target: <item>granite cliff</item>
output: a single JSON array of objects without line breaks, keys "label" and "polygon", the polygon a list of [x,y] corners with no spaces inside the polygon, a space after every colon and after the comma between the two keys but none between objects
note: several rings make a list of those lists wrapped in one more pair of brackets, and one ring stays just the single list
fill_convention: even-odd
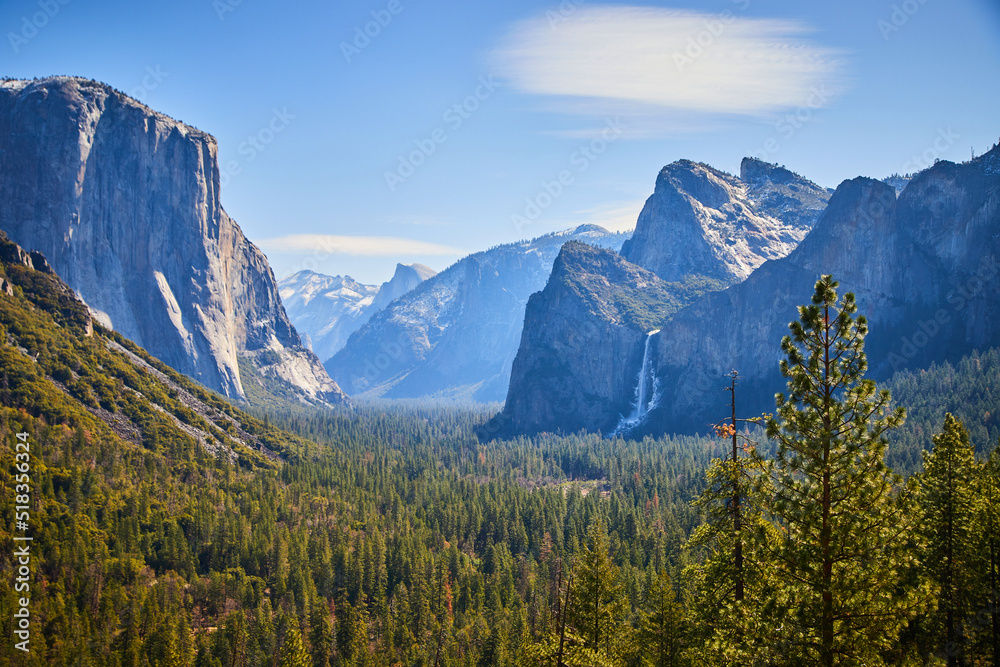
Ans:
[{"label": "granite cliff", "polygon": [[[867,345],[870,377],[884,380],[897,370],[923,368],[934,362],[955,361],[975,350],[999,345],[1000,293],[1000,149],[995,149],[963,165],[942,161],[909,179],[898,196],[895,184],[860,177],[841,183],[809,235],[785,257],[765,262],[745,280],[726,289],[705,294],[667,317],[649,342],[652,383],[657,388],[649,409],[630,431],[631,436],[672,432],[707,432],[709,424],[722,418],[724,375],[734,368],[741,372],[740,405],[746,415],[773,410],[773,395],[785,386],[778,372],[780,342],[801,305],[809,302],[816,279],[830,273],[841,283],[840,293],[855,292],[860,313],[868,318],[870,330]],[[539,404],[526,411],[518,409],[518,394],[531,390],[548,371],[542,364],[527,368],[519,367],[497,433],[508,434],[582,427],[606,431],[609,420],[594,420],[593,412],[619,413],[623,399],[635,393],[626,384],[597,403],[577,406],[564,395],[530,394]],[[565,306],[563,299],[532,299],[537,312],[526,325],[522,347],[554,348],[555,342],[544,338],[542,330],[568,325],[562,336],[586,330],[586,322],[601,320],[596,310]],[[634,346],[620,350],[596,349],[595,355],[618,355],[607,363],[607,372],[619,374],[604,383],[618,383],[623,372],[635,388],[639,361]],[[570,373],[562,373],[562,388],[595,383],[587,359],[577,358]],[[545,356],[538,348],[519,351],[526,359]],[[569,413],[551,417],[555,404],[570,406]]]},{"label": "granite cliff", "polygon": [[697,275],[731,284],[741,281],[765,261],[785,256],[805,237],[825,207],[831,193],[787,169],[746,157],[741,164],[741,176],[737,178],[701,163],[679,160],[664,167],[657,177],[653,194],[647,200],[639,216],[634,234],[623,246],[621,253],[627,260],[652,271],[666,281],[678,281],[689,275]]},{"label": "granite cliff", "polygon": [[[748,158],[742,162],[740,179],[687,159],[664,166],[638,220],[634,234],[622,247],[622,254],[587,252],[567,246],[545,289],[530,299],[504,411],[481,433],[484,437],[543,431],[625,431],[646,422],[649,401],[657,405],[665,388],[652,380],[649,362],[657,357],[658,335],[646,341],[646,334],[668,320],[672,314],[705,294],[740,281],[768,259],[785,256],[807,234],[830,196],[826,190],[783,168]],[[643,310],[654,314],[637,327],[625,325],[616,309],[608,312],[604,304],[643,304]]]},{"label": "granite cliff", "polygon": [[0,83],[0,225],[18,245],[43,252],[59,276],[86,302],[99,322],[120,332],[174,368],[233,399],[246,397],[239,369],[240,359],[251,362],[260,373],[292,387],[297,399],[318,403],[344,404],[346,397],[328,376],[316,356],[303,347],[279,300],[276,282],[263,253],[248,240],[220,206],[216,140],[209,135],[156,112],[104,84],[68,76],[29,81],[8,80]]},{"label": "granite cliff", "polygon": [[722,375],[735,367],[744,378],[743,399],[747,412],[773,410],[773,394],[784,386],[777,371],[781,341],[800,304],[808,303],[816,278],[831,273],[841,283],[840,292],[855,292],[860,312],[870,320],[867,344],[870,377],[886,379],[896,370],[927,367],[931,362],[954,361],[973,350],[999,345],[1000,293],[1000,149],[995,149],[963,165],[942,161],[913,177],[897,197],[894,185],[861,177],[841,183],[811,234],[784,259],[766,263],[743,283],[707,296],[677,313],[657,334],[655,374],[664,390],[658,406],[648,414],[647,431],[704,431],[718,416],[710,409]]},{"label": "granite cliff", "polygon": [[602,432],[611,431],[636,408],[636,375],[642,364],[648,332],[656,329],[667,317],[699,292],[665,282],[651,272],[630,263],[614,252],[577,242],[569,242],[562,246],[544,290],[531,295],[527,304],[520,345],[512,366],[511,381],[503,412],[482,430],[480,436],[514,433],[533,433],[541,430],[573,432],[581,429]]}]

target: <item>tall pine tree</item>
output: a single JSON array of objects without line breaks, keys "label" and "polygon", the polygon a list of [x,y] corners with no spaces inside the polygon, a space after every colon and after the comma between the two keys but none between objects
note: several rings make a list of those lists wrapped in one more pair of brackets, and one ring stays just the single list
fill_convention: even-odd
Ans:
[{"label": "tall pine tree", "polygon": [[588,656],[594,662],[611,666],[624,664],[634,649],[631,628],[625,621],[628,613],[628,599],[625,595],[621,581],[619,569],[612,560],[609,539],[603,523],[596,521],[589,526],[587,546],[580,555],[574,569],[573,595],[571,603],[567,609],[568,621],[582,640],[581,652]]},{"label": "tall pine tree", "polygon": [[675,667],[680,664],[687,636],[687,621],[684,610],[678,599],[669,576],[662,569],[647,593],[642,625],[638,635],[640,648],[647,664],[651,667]]},{"label": "tall pine tree", "polygon": [[963,424],[948,413],[941,433],[933,437],[934,449],[924,454],[924,471],[920,476],[920,495],[922,514],[921,530],[925,536],[927,546],[923,561],[928,574],[940,587],[937,612],[938,644],[950,667],[961,667],[966,664],[967,638],[964,625],[973,593],[972,586],[975,572],[973,534],[975,526],[975,481],[977,470],[973,448],[969,442],[969,435]]},{"label": "tall pine tree", "polygon": [[781,653],[788,664],[845,665],[880,664],[880,653],[891,646],[908,619],[921,608],[921,596],[915,587],[903,589],[900,571],[907,564],[901,538],[910,527],[909,513],[892,495],[900,481],[885,465],[888,431],[901,425],[906,415],[902,409],[891,410],[888,391],[877,392],[874,382],[863,378],[868,365],[863,347],[868,328],[864,317],[855,318],[855,296],[848,292],[838,304],[837,283],[827,274],[816,283],[812,304],[799,307],[799,321],[789,324],[791,335],[782,340],[781,374],[787,378],[788,394],[776,394],[777,415],[768,422],[768,435],[778,443],[772,474],[774,489],[770,510],[785,534],[775,551],[776,574],[782,586],[775,597],[785,608]]}]

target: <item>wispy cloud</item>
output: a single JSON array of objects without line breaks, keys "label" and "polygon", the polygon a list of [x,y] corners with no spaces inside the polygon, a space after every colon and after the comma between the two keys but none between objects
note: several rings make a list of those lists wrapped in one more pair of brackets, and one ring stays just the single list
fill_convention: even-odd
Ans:
[{"label": "wispy cloud", "polygon": [[330,255],[344,255],[378,257],[417,256],[460,256],[468,253],[464,249],[416,240],[396,237],[362,236],[347,236],[312,234],[295,234],[261,240],[258,245],[266,251],[293,254],[312,254],[318,251]]},{"label": "wispy cloud", "polygon": [[841,83],[845,53],[811,42],[809,26],[799,21],[758,18],[633,6],[593,6],[581,8],[556,25],[543,16],[515,24],[492,53],[495,65],[517,91],[542,96],[560,101],[563,109],[585,114],[626,111],[641,116],[667,112],[680,119],[700,114],[759,116],[812,103],[817,87],[836,88]]}]

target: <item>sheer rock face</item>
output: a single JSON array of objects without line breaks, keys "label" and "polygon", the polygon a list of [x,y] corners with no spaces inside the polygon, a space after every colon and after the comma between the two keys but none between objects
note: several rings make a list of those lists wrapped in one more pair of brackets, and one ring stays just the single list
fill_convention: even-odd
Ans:
[{"label": "sheer rock face", "polygon": [[788,257],[764,264],[742,283],[705,297],[677,313],[656,336],[656,376],[664,391],[659,407],[649,417],[647,432],[703,431],[718,417],[709,409],[721,377],[735,367],[743,378],[743,406],[748,412],[773,411],[773,395],[784,388],[778,372],[781,338],[788,333],[788,323],[797,318],[796,306],[809,303],[815,282],[822,274],[832,274],[841,284],[839,293],[855,292],[860,314],[868,317],[870,332],[867,342],[869,375],[879,380],[902,368],[922,368],[933,362],[954,360],[972,350],[1000,345],[1000,302],[1000,149],[996,149],[964,165],[943,161],[912,178],[897,198],[895,186],[863,177],[843,182],[831,199],[828,207],[810,235]]},{"label": "sheer rock face", "polygon": [[[816,191],[805,201],[787,201],[799,177],[771,165],[745,160],[740,178],[760,210],[783,216],[789,230],[813,228],[788,255],[761,263],[743,282],[694,298],[677,287],[699,288],[688,283],[666,282],[667,290],[655,292],[665,309],[647,308],[662,318],[660,329],[650,340],[655,389],[653,407],[629,435],[706,431],[718,419],[724,376],[734,368],[740,372],[739,408],[746,416],[774,410],[774,393],[785,388],[778,371],[781,342],[800,305],[809,303],[817,278],[830,273],[841,283],[840,294],[852,291],[871,328],[867,343],[870,376],[882,380],[898,370],[957,359],[973,350],[1000,345],[1000,177],[1000,147],[989,153],[963,165],[943,161],[909,180],[897,197],[897,184],[862,178],[842,182],[815,223],[810,212],[826,200]],[[545,291],[532,297],[505,409],[484,431],[483,436],[580,429],[605,431],[633,395],[641,359],[643,326],[627,332],[593,304],[626,292],[641,279],[613,270],[611,263],[577,252],[574,261],[559,262]],[[666,167],[652,199],[676,202],[678,211],[722,210],[734,202],[732,180],[695,163]],[[658,277],[707,274],[729,281],[737,280],[746,263],[736,258],[728,274],[717,271],[731,246],[714,253],[719,237],[674,234],[684,251],[670,255],[670,264],[659,264]],[[677,232],[652,219],[648,202],[640,226],[622,254],[648,261],[662,256],[639,247],[646,243],[666,249],[657,234]],[[587,280],[565,281],[568,266]]]},{"label": "sheer rock face", "polygon": [[652,271],[666,281],[678,281],[689,275],[699,275],[732,284],[741,281],[765,261],[785,256],[805,237],[825,207],[830,195],[828,191],[786,169],[747,157],[742,163],[740,179],[703,164],[682,159],[664,167],[658,175],[653,195],[648,198],[638,220],[634,235],[622,247],[622,255],[631,262]]},{"label": "sheer rock face", "polygon": [[625,238],[594,225],[583,225],[573,230],[551,234],[531,240],[504,245],[465,257],[374,314],[368,322],[350,336],[346,346],[324,364],[334,379],[352,393],[385,398],[440,398],[482,402],[501,401],[507,394],[512,364],[520,341],[526,303],[531,294],[543,288],[562,244],[573,239],[618,248]]},{"label": "sheer rock face", "polygon": [[[674,313],[703,294],[741,281],[768,258],[782,257],[792,250],[811,228],[830,196],[826,190],[783,168],[748,158],[744,160],[739,179],[699,163],[683,160],[667,165],[659,174],[653,195],[647,200],[632,238],[623,245],[622,256],[566,245],[544,290],[530,299],[504,411],[484,430],[483,436],[543,431],[613,430],[632,409],[648,330],[656,329]],[[622,313],[635,313],[638,306],[646,315],[630,326],[622,324]],[[654,397],[663,392],[656,383]],[[658,337],[650,341],[653,351]]]},{"label": "sheer rock face", "polygon": [[532,295],[528,301],[520,346],[512,367],[511,380],[504,411],[482,430],[481,437],[541,432],[611,431],[632,408],[637,371],[641,363],[647,333],[666,315],[674,298],[669,285],[652,273],[630,263],[615,252],[571,241],[563,246],[544,289]]},{"label": "sheer rock face", "polygon": [[347,399],[325,372],[316,357],[303,348],[279,301],[276,283],[265,257],[243,234],[220,206],[216,141],[212,136],[157,113],[103,84],[77,78],[56,77],[34,81],[0,82],[0,226],[20,245],[43,252],[57,273],[85,300],[100,322],[117,330],[181,372],[230,397],[245,398],[238,366],[240,356],[256,362],[264,373],[276,375],[294,384],[308,402],[342,403]]}]

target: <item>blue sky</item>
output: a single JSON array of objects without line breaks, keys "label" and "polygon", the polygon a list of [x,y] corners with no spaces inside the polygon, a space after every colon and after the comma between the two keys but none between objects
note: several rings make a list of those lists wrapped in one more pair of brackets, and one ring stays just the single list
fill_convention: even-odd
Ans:
[{"label": "blue sky", "polygon": [[4,0],[0,5],[0,74],[17,78],[69,73],[101,80],[219,138],[224,206],[248,236],[265,250],[279,278],[304,267],[374,283],[389,279],[396,262],[422,262],[439,271],[468,252],[589,222],[621,229],[632,226],[661,166],[682,157],[736,173],[742,156],[754,155],[786,166],[829,188],[857,175],[880,176],[918,169],[934,157],[961,161],[984,151],[1000,138],[1000,4],[993,0],[845,0],[830,2],[747,0],[629,3],[583,1],[480,3],[425,0],[365,0],[352,3],[246,0],[175,0],[169,3],[68,0]]}]

